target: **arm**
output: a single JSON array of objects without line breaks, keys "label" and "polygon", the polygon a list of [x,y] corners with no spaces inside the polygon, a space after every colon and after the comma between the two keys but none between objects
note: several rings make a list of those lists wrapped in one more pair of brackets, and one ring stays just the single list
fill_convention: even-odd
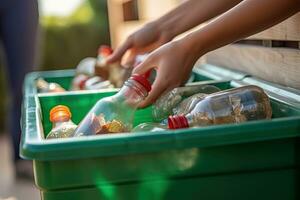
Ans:
[{"label": "arm", "polygon": [[163,16],[154,22],[160,30],[168,35],[171,39],[180,34],[206,21],[223,13],[238,4],[241,0],[212,0],[214,1],[208,0],[189,0],[179,6],[173,10]]},{"label": "arm", "polygon": [[113,54],[107,61],[111,63],[120,60],[127,50],[131,50],[130,51],[126,64],[128,62],[132,62],[133,58],[138,54],[149,52],[166,43],[173,39],[177,35],[186,31],[226,11],[234,6],[242,0],[213,0],[215,1],[207,0],[190,0],[183,3],[179,6],[158,19],[147,24],[143,27],[129,36],[124,43],[119,46]]},{"label": "arm", "polygon": [[197,59],[206,53],[220,47],[251,35],[267,28],[282,21],[300,10],[300,4],[299,0],[244,0],[244,1],[212,21],[207,25],[177,41],[169,42],[151,53],[149,57],[142,63],[134,69],[133,73],[142,74],[153,68],[157,68],[157,76],[152,88],[152,90],[147,98],[141,106],[144,107],[154,102],[162,93],[180,85],[187,79]]},{"label": "arm", "polygon": [[268,28],[282,21],[296,13],[300,10],[300,1],[298,0],[258,0],[247,0],[242,2],[227,12],[223,14],[201,29],[190,34],[184,39],[188,48],[191,48],[195,55],[203,55],[203,54],[223,46],[252,35]]}]

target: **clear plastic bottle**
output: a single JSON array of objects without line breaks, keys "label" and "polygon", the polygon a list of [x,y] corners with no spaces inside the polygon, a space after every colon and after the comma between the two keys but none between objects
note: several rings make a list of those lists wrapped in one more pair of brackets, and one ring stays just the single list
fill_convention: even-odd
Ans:
[{"label": "clear plastic bottle", "polygon": [[171,91],[164,94],[155,102],[153,108],[152,113],[154,120],[158,122],[162,120],[167,118],[169,116],[174,114],[173,112],[173,108],[175,107],[182,101],[186,98],[198,93],[202,93],[209,94],[217,92],[221,91],[220,90],[220,89],[216,87],[211,85],[195,84],[196,85],[192,85],[184,87],[179,87],[172,90]]},{"label": "clear plastic bottle", "polygon": [[192,109],[196,106],[198,102],[205,98],[206,95],[207,97],[207,94],[199,93],[197,94],[195,94],[185,99],[181,102],[174,108],[173,109],[173,114],[176,115],[183,115],[187,114],[192,111]]},{"label": "clear plastic bottle", "polygon": [[81,122],[75,132],[75,136],[92,135],[110,133],[129,132],[132,128],[132,124],[135,111],[141,101],[145,99],[151,89],[151,85],[147,79],[144,76],[135,74],[127,81],[125,83],[118,93],[110,97],[107,97],[99,100]]},{"label": "clear plastic bottle", "polygon": [[192,111],[186,115],[182,115],[170,116],[168,119],[168,125],[170,129],[175,129],[191,127],[198,126],[203,126],[217,124],[235,123],[239,123],[247,121],[263,119],[270,119],[272,115],[272,110],[270,104],[269,98],[262,89],[256,86],[251,85],[227,90],[206,96],[203,100],[199,101]]},{"label": "clear plastic bottle", "polygon": [[60,84],[54,83],[49,83],[43,79],[41,78],[40,78],[36,80],[36,84],[38,92],[41,93],[50,93],[63,92],[66,90],[59,85]]},{"label": "clear plastic bottle", "polygon": [[96,58],[91,57],[87,57],[80,61],[76,68],[76,74],[82,74],[86,75],[90,77],[90,76],[94,76],[95,72]]},{"label": "clear plastic bottle", "polygon": [[89,57],[84,59],[77,65],[76,69],[76,73],[75,76],[72,81],[72,84],[70,90],[83,90],[85,85],[85,83],[90,77],[94,76],[95,72],[95,68],[96,60],[97,59]]},{"label": "clear plastic bottle", "polygon": [[108,88],[114,87],[111,82],[110,80],[113,72],[114,73],[118,75],[120,75],[119,71],[115,71],[115,65],[118,65],[116,64],[108,64],[106,63],[106,59],[111,55],[113,51],[110,47],[105,45],[101,45],[98,50],[98,53],[97,58],[86,58],[81,61],[78,65],[76,69],[76,74],[72,82],[72,85],[71,90],[90,90]]},{"label": "clear plastic bottle", "polygon": [[140,124],[132,129],[132,132],[149,132],[164,131],[168,129],[167,125],[156,123],[143,123],[141,124]]},{"label": "clear plastic bottle", "polygon": [[67,106],[59,105],[51,109],[50,114],[50,120],[53,124],[52,130],[50,132],[47,136],[46,139],[63,138],[73,137],[74,136],[74,132],[77,127],[77,125],[73,123],[73,122],[71,119],[71,113],[68,107]]},{"label": "clear plastic bottle", "polygon": [[114,87],[110,82],[109,80],[102,80],[102,78],[97,76],[91,78],[86,81],[83,88],[86,90],[94,90],[110,88],[114,88]]}]

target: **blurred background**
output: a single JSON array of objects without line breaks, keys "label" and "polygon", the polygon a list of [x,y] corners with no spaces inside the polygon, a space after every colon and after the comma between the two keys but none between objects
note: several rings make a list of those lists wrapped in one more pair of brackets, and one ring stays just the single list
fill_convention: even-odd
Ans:
[{"label": "blurred background", "polygon": [[[39,0],[40,22],[40,26],[38,42],[38,48],[36,58],[36,65],[35,70],[51,70],[58,69],[75,68],[79,61],[85,57],[91,56],[96,57],[97,49],[100,44],[110,44],[109,26],[108,21],[107,2],[103,0],[70,0],[66,1],[54,0]],[[4,95],[4,98],[0,98],[0,118],[0,129],[3,130],[5,126],[5,120],[4,120],[6,104],[9,103],[9,99],[7,95]],[[3,51],[1,51],[0,88],[1,94],[6,94],[6,85],[5,76]]]}]

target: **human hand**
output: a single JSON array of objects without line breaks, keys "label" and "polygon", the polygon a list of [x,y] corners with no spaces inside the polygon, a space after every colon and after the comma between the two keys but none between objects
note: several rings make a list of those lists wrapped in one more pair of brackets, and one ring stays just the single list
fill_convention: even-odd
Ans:
[{"label": "human hand", "polygon": [[121,44],[107,60],[108,63],[112,63],[118,61],[120,61],[125,53],[126,53],[126,57],[122,61],[122,65],[124,66],[133,65],[136,55],[148,53],[160,46],[171,40],[172,38],[168,32],[161,29],[158,23],[152,22],[147,24],[137,31],[132,34],[127,38],[123,44]]},{"label": "human hand", "polygon": [[148,96],[140,105],[140,107],[145,107],[155,102],[158,97],[163,93],[173,89],[174,88],[179,86],[187,80],[195,63],[199,57],[199,54],[194,54],[190,51],[191,49],[184,40],[170,42],[160,47],[151,53],[146,59],[146,60],[135,68],[132,73],[135,74],[144,74],[152,69],[156,69],[157,73],[156,78],[152,86],[152,89]]}]

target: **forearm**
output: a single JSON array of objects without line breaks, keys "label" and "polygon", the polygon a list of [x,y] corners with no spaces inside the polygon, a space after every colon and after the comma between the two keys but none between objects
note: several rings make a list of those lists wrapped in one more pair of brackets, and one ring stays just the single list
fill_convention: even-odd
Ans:
[{"label": "forearm", "polygon": [[244,38],[268,28],[280,22],[298,12],[300,5],[299,0],[250,0],[244,0],[244,1],[212,21],[206,26],[190,34],[184,38],[185,39],[189,49],[200,56],[208,52],[241,39]]},{"label": "forearm", "polygon": [[162,33],[167,33],[170,38],[171,39],[180,34],[208,20],[217,16],[233,7],[237,4],[243,0],[212,0],[214,1],[208,0],[188,0],[158,19],[153,22],[158,26]]}]

